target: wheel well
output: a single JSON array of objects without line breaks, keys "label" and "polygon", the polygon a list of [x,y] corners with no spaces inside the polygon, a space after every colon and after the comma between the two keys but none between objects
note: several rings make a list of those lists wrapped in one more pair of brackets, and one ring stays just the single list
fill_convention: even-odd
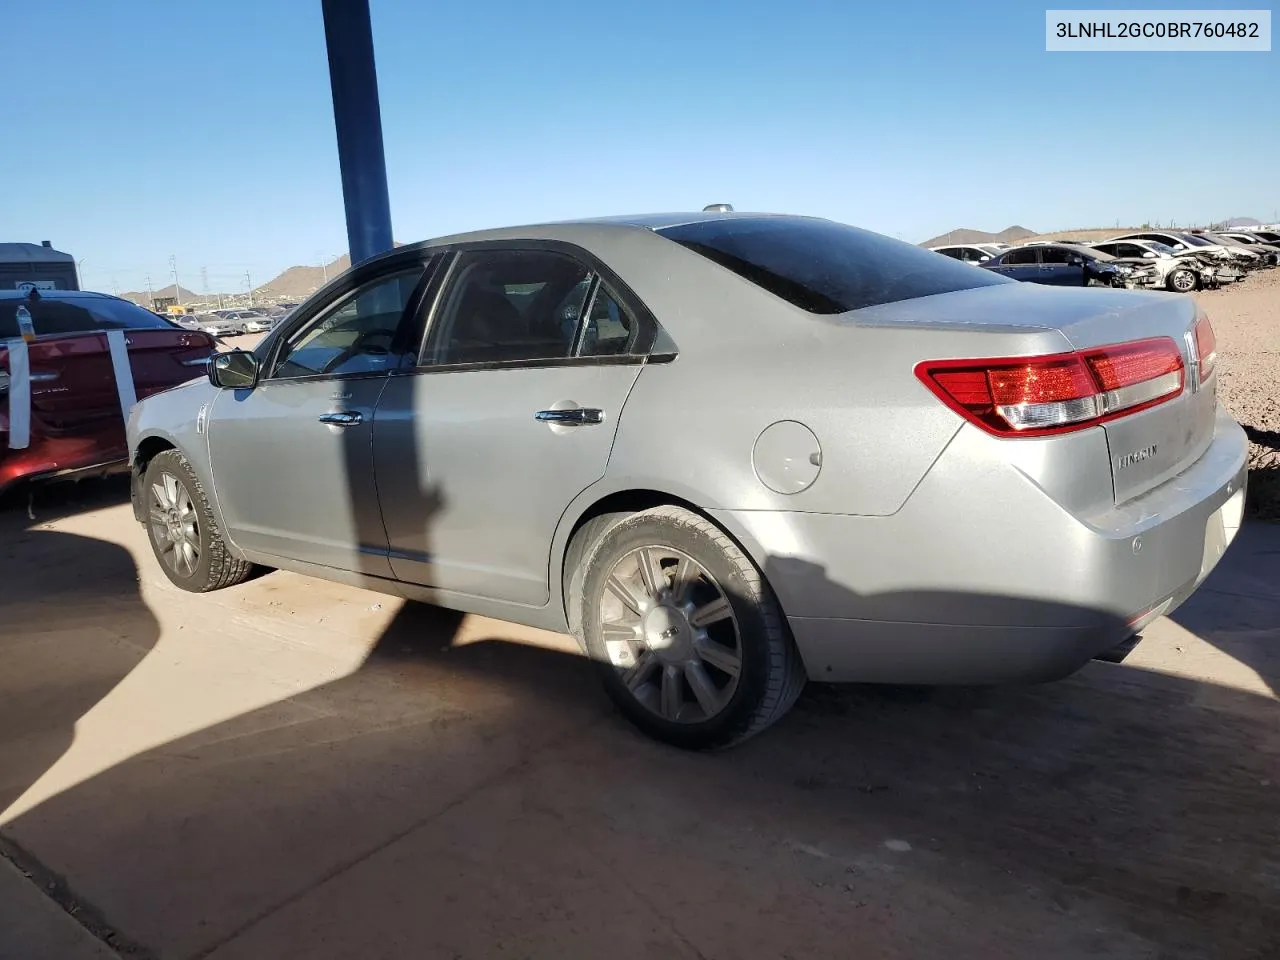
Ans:
[{"label": "wheel well", "polygon": [[[677,496],[659,491],[646,489],[637,489],[618,492],[605,497],[595,503],[578,518],[569,536],[561,564],[562,600],[566,617],[572,628],[574,621],[569,608],[570,593],[569,577],[580,562],[587,546],[588,538],[579,536],[592,521],[611,514],[630,514],[666,505],[679,506],[699,515],[723,530],[718,523],[696,504]],[[723,532],[737,543],[737,538],[727,530]],[[737,545],[750,556],[741,543]]]},{"label": "wheel well", "polygon": [[139,472],[144,472],[151,459],[165,450],[175,448],[174,444],[161,437],[149,437],[140,442],[134,460],[134,465]]}]

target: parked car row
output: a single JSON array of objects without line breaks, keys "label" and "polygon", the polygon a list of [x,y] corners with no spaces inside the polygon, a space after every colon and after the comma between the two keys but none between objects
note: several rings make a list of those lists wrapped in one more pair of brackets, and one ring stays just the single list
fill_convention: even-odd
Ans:
[{"label": "parked car row", "polygon": [[1148,230],[1121,235],[1102,242],[1089,240],[1029,241],[1019,245],[973,244],[935,246],[931,250],[1021,281],[1057,285],[1161,289],[1185,293],[1236,282],[1255,270],[1272,268],[1280,263],[1280,234],[1265,230],[1228,232]]},{"label": "parked car row", "polygon": [[257,308],[222,309],[175,318],[178,324],[188,329],[198,329],[218,338],[268,332],[279,322],[288,316],[297,305],[296,303],[283,303]]}]

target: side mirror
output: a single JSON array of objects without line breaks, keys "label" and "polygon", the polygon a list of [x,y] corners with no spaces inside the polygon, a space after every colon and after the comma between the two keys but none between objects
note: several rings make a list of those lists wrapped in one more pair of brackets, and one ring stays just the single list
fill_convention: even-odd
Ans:
[{"label": "side mirror", "polygon": [[1078,257],[1072,257],[1070,261],[1070,265],[1076,266],[1080,266],[1084,264],[1083,258],[1076,256]]},{"label": "side mirror", "polygon": [[216,386],[225,389],[246,389],[255,386],[259,376],[260,366],[258,358],[252,353],[237,349],[231,352],[217,354],[211,359],[208,369],[209,380]]},{"label": "side mirror", "polygon": [[1142,254],[1143,259],[1157,259],[1157,254],[1151,251],[1147,251]]},{"label": "side mirror", "polygon": [[983,263],[987,262],[992,259],[990,256],[984,256],[979,258],[978,262]]}]

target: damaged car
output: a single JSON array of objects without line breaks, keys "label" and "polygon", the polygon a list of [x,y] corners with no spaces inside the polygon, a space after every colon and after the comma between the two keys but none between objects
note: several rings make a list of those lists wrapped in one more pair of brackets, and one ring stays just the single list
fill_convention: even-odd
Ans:
[{"label": "damaged car", "polygon": [[980,264],[985,268],[1019,281],[1064,286],[1100,286],[1124,288],[1148,288],[1158,283],[1157,270],[1145,261],[1123,261],[1091,247],[1048,242],[1038,242],[1008,250],[999,256]]},{"label": "damaged car", "polygon": [[[1223,282],[1218,275],[1219,269],[1213,261],[1191,251],[1176,251],[1168,245],[1154,241],[1128,240],[1090,244],[1092,248],[1125,262],[1148,263],[1156,270],[1156,285],[1172,292],[1184,293],[1215,288]],[[1223,271],[1230,271],[1232,279],[1239,278],[1239,272],[1223,266]]]},{"label": "damaged car", "polygon": [[1209,258],[1218,263],[1225,263],[1245,271],[1261,264],[1261,257],[1240,246],[1227,246],[1213,241],[1203,236],[1177,231],[1142,231],[1111,238],[1108,242],[1124,240],[1150,240],[1166,244],[1176,251],[1193,251]]},{"label": "damaged car", "polygon": [[1280,244],[1265,240],[1248,233],[1229,232],[1225,233],[1205,234],[1205,236],[1219,237],[1224,242],[1241,245],[1251,252],[1260,254],[1267,266],[1273,266],[1280,265]]}]

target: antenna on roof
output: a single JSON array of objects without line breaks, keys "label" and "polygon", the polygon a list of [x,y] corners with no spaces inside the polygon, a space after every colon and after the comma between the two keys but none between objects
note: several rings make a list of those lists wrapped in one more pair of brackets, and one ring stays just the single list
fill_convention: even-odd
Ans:
[{"label": "antenna on roof", "polygon": [[703,212],[734,212],[734,208],[731,204],[725,203],[714,203],[708,205],[703,208]]}]

